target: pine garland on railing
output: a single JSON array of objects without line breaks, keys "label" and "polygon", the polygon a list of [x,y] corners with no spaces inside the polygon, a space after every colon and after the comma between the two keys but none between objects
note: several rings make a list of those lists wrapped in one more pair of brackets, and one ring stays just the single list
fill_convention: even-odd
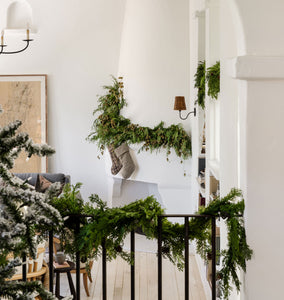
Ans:
[{"label": "pine garland on railing", "polygon": [[[130,253],[125,252],[122,248],[126,235],[133,230],[142,229],[147,238],[153,239],[158,237],[157,229],[158,217],[164,213],[159,203],[151,196],[143,200],[138,200],[122,207],[108,208],[104,202],[96,195],[91,195],[90,202],[84,203],[77,195],[80,184],[71,188],[67,186],[64,188],[63,195],[54,199],[53,204],[61,213],[63,218],[73,214],[80,214],[92,216],[92,218],[84,219],[78,236],[74,236],[75,223],[72,217],[66,220],[65,226],[60,232],[66,252],[72,255],[79,249],[85,258],[101,256],[101,245],[104,238],[106,238],[106,247],[108,259],[114,259],[119,255],[131,263]],[[251,259],[252,251],[247,244],[243,218],[244,208],[244,200],[236,201],[242,195],[239,190],[233,189],[225,198],[217,198],[207,206],[200,209],[198,214],[213,216],[225,219],[228,231],[228,247],[219,254],[223,257],[222,267],[219,273],[221,280],[221,288],[225,299],[229,298],[231,288],[230,284],[231,280],[239,291],[240,281],[237,275],[239,268],[246,272],[246,261]],[[163,217],[162,224],[163,232],[162,237],[163,247],[163,255],[182,270],[184,263],[184,225],[172,223]],[[197,251],[205,259],[211,251],[211,218],[192,218],[189,222],[189,237],[191,241],[195,240],[197,244]]]},{"label": "pine garland on railing", "polygon": [[120,81],[113,77],[113,86],[104,86],[104,89],[108,91],[108,93],[98,98],[98,108],[93,112],[94,116],[98,112],[102,113],[93,121],[92,130],[87,139],[92,142],[98,143],[102,154],[106,146],[112,144],[116,147],[125,142],[129,144],[142,144],[141,150],[149,151],[158,150],[166,148],[169,155],[172,148],[178,156],[187,159],[191,154],[191,138],[185,131],[181,125],[176,125],[174,124],[168,127],[164,127],[164,122],[160,122],[156,127],[152,128],[140,126],[140,125],[131,123],[130,119],[126,118],[121,115],[121,109],[126,106],[126,101],[123,95],[123,84],[120,78]]}]

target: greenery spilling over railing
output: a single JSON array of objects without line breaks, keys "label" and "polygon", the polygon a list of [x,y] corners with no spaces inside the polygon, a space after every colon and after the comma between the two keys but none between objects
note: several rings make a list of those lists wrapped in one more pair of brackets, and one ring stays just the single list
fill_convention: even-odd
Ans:
[{"label": "greenery spilling over railing", "polygon": [[[59,232],[66,252],[73,256],[78,249],[86,260],[101,255],[101,244],[105,239],[108,259],[114,259],[119,255],[131,263],[130,254],[124,251],[122,247],[127,234],[134,230],[142,230],[148,239],[157,238],[157,229],[158,217],[164,213],[159,203],[151,196],[143,200],[138,200],[122,207],[108,208],[104,202],[96,195],[89,196],[90,202],[85,203],[78,195],[81,183],[71,188],[69,185],[65,186],[63,194],[53,200],[54,207],[59,210],[65,220],[65,225]],[[198,214],[203,214],[225,219],[228,232],[228,242],[227,249],[221,251],[222,267],[218,276],[221,281],[221,288],[225,299],[230,298],[231,280],[239,291],[240,281],[237,274],[239,269],[246,271],[246,261],[251,259],[252,251],[246,241],[246,235],[244,226],[243,215],[245,207],[243,199],[237,201],[242,195],[239,190],[233,189],[225,198],[217,198],[206,207],[199,208]],[[162,222],[163,233],[162,238],[162,247],[163,255],[182,270],[184,263],[184,225],[173,223],[163,217]],[[198,253],[205,259],[211,251],[211,218],[192,218],[189,222],[189,238],[196,241]],[[75,223],[74,215],[78,219],[78,214],[92,216],[88,218],[82,218],[80,233],[74,237]]]},{"label": "greenery spilling over railing", "polygon": [[93,112],[94,116],[98,112],[102,113],[93,121],[92,130],[88,137],[89,141],[97,143],[103,153],[105,146],[112,144],[116,147],[125,142],[129,144],[142,144],[141,150],[151,151],[155,150],[159,150],[163,148],[167,149],[167,154],[169,154],[172,148],[178,156],[187,159],[191,154],[191,138],[185,131],[181,125],[172,125],[168,127],[164,127],[164,122],[160,122],[155,128],[144,127],[137,124],[133,124],[130,119],[126,118],[121,115],[121,109],[126,106],[126,101],[123,95],[123,84],[121,80],[120,81],[113,77],[113,86],[104,86],[104,88],[108,93],[98,98],[98,108]]},{"label": "greenery spilling over railing", "polygon": [[197,70],[195,74],[195,86],[198,90],[196,103],[203,109],[205,108],[205,88],[206,82],[208,87],[207,94],[208,96],[214,99],[217,99],[220,91],[220,62],[218,61],[212,66],[206,69],[206,66],[205,61],[200,61],[198,65]]}]

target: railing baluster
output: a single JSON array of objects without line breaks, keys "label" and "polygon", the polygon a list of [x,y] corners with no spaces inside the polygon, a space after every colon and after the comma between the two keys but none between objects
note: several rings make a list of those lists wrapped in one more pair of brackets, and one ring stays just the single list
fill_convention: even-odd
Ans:
[{"label": "railing baluster", "polygon": [[158,300],[162,300],[162,216],[158,216]]},{"label": "railing baluster", "polygon": [[53,292],[53,230],[50,230],[49,233],[49,290],[52,294]]},{"label": "railing baluster", "polygon": [[212,228],[212,234],[211,232],[212,238],[212,300],[216,300],[216,218],[213,216],[211,220],[212,224],[211,226]]},{"label": "railing baluster", "polygon": [[184,253],[185,257],[185,267],[184,271],[185,279],[185,300],[189,300],[189,217],[186,216],[184,219],[185,233],[185,249]]},{"label": "railing baluster", "polygon": [[[162,300],[162,219],[165,217],[184,217],[184,230],[185,243],[184,241],[185,249],[184,255],[185,263],[185,272],[184,276],[185,284],[185,300],[189,300],[189,217],[206,218],[211,218],[212,232],[212,238],[211,242],[212,246],[212,300],[216,300],[216,219],[214,216],[202,215],[181,215],[170,214],[166,215],[158,216],[158,263],[158,300]],[[131,230],[131,244],[130,248],[132,260],[131,269],[131,300],[135,300],[135,232]],[[106,242],[105,237],[102,242],[102,290],[103,300],[107,300],[107,285]],[[49,230],[49,237],[49,289],[53,294],[53,230]],[[76,288],[77,300],[80,300],[80,252],[76,252]],[[23,279],[26,278],[26,264],[23,264]],[[80,220],[76,224],[76,233],[79,233],[80,227]],[[82,217],[91,217],[93,216],[79,215]],[[23,262],[27,259],[23,257]]]},{"label": "railing baluster", "polygon": [[133,231],[131,231],[131,257],[132,261],[131,268],[131,300],[135,300],[135,232]]},{"label": "railing baluster", "polygon": [[[80,300],[80,251],[77,251],[76,254],[76,300]],[[80,229],[80,218],[76,219],[76,227],[75,231],[76,237],[79,233]]]},{"label": "railing baluster", "polygon": [[26,254],[27,253],[23,254],[22,261],[22,267],[23,281],[27,281],[27,259]]},{"label": "railing baluster", "polygon": [[107,276],[106,259],[106,254],[105,239],[103,239],[102,244],[102,275],[103,279],[102,282],[103,296],[103,300],[106,300],[107,298]]},{"label": "railing baluster", "polygon": [[184,251],[185,267],[184,271],[185,273],[185,300],[189,300],[189,218],[193,217],[200,218],[211,218],[212,232],[212,240],[211,238],[212,251],[212,300],[216,300],[216,220],[215,216],[188,214],[190,215],[176,214],[167,214],[158,217],[158,300],[162,300],[162,217],[170,218],[168,217],[174,217],[178,218],[182,217],[184,218],[185,232],[185,253]]}]

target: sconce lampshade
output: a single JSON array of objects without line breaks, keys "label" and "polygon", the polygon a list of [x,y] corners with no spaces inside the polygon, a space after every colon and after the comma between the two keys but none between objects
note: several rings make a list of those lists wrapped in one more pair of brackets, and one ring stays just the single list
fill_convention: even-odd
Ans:
[{"label": "sconce lampshade", "polygon": [[178,111],[185,110],[186,110],[185,97],[183,96],[177,96],[175,97],[174,110],[180,110]]}]

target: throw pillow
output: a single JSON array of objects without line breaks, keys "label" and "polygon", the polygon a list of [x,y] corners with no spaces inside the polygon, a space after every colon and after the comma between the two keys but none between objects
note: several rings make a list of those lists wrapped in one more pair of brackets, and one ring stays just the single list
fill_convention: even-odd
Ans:
[{"label": "throw pillow", "polygon": [[37,178],[36,182],[36,186],[35,187],[37,192],[39,192],[43,193],[49,188],[52,183],[53,182],[51,182],[41,175],[38,175]]}]

